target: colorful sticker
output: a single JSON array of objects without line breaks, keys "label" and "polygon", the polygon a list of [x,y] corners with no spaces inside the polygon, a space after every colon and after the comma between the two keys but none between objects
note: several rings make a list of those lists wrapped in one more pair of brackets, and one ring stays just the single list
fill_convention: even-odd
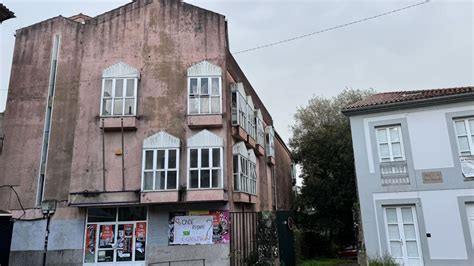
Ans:
[{"label": "colorful sticker", "polygon": [[135,244],[135,260],[137,261],[141,261],[145,260],[146,237],[146,235],[147,226],[146,222],[138,222],[136,223],[135,236],[136,237]]},{"label": "colorful sticker", "polygon": [[95,261],[95,245],[96,231],[97,225],[95,224],[91,224],[87,226],[85,234],[86,234],[85,245],[85,249],[84,262],[87,263],[94,263]]},{"label": "colorful sticker", "polygon": [[131,261],[132,259],[132,255],[133,233],[133,224],[121,224],[123,225],[118,225],[117,242],[117,261]]},{"label": "colorful sticker", "polygon": [[114,243],[114,236],[115,226],[113,225],[101,225],[100,227],[99,244],[99,248],[112,248]]}]

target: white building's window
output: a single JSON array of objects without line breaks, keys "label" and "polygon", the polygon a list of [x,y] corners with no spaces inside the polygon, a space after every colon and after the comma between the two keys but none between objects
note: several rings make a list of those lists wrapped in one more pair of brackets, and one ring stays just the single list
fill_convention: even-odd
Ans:
[{"label": "white building's window", "polygon": [[249,96],[247,96],[247,114],[248,120],[247,118],[248,123],[247,128],[247,132],[255,141],[257,137],[256,134],[257,129],[256,126],[256,120],[255,116],[254,105],[251,97]]},{"label": "white building's window", "polygon": [[242,141],[234,145],[233,150],[233,160],[234,182],[234,190],[244,192],[251,194],[256,194],[257,178],[256,157],[253,150],[247,150],[245,145]]},{"label": "white building's window", "polygon": [[101,116],[107,117],[108,116],[132,116],[136,115],[137,96],[137,92],[139,73],[136,69],[123,63],[118,63],[108,68],[103,71],[102,80],[101,109]]},{"label": "white building's window", "polygon": [[397,126],[392,126],[376,128],[376,132],[378,148],[379,156],[381,162],[401,161],[405,160],[405,156],[403,146],[401,128],[398,124]]},{"label": "white building's window", "polygon": [[265,143],[265,132],[264,127],[263,118],[262,114],[260,110],[256,110],[255,113],[256,126],[257,132],[256,131],[257,140],[256,138],[257,143],[264,147]]},{"label": "white building's window", "polygon": [[470,117],[468,118],[458,119],[454,120],[457,140],[459,151],[460,156],[474,156],[474,117]]},{"label": "white building's window", "polygon": [[201,132],[189,138],[187,142],[188,146],[188,154],[187,158],[188,164],[188,188],[195,189],[223,188],[223,139],[208,130],[202,130]]},{"label": "white building's window", "polygon": [[222,91],[221,68],[206,61],[200,63],[192,66],[188,70],[188,114],[222,114]]},{"label": "white building's window", "polygon": [[179,173],[180,143],[179,139],[166,133],[162,131],[145,139],[143,146],[142,179],[142,191],[175,190],[178,188]]},{"label": "white building's window", "polygon": [[274,130],[272,126],[267,126],[265,130],[266,148],[266,155],[269,157],[274,157],[275,155],[274,135]]}]

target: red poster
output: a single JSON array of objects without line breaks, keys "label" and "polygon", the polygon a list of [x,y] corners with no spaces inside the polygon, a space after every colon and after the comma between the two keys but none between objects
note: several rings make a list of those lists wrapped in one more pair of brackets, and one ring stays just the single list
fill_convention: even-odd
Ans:
[{"label": "red poster", "polygon": [[136,224],[137,228],[136,229],[136,239],[139,241],[145,241],[146,239],[146,223],[144,222],[140,222]]},{"label": "red poster", "polygon": [[102,225],[101,239],[105,240],[107,239],[111,239],[113,236],[112,226],[108,225],[104,225],[103,227]]},{"label": "red poster", "polygon": [[85,249],[85,255],[84,262],[88,263],[89,262],[94,262],[95,260],[95,255],[94,257],[95,251],[95,240],[97,224],[91,224],[87,226],[86,230]]}]

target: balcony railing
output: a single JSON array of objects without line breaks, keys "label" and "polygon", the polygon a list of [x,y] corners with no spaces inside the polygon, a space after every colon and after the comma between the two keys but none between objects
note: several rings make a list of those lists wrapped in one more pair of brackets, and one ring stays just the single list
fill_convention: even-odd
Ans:
[{"label": "balcony railing", "polygon": [[392,161],[390,162],[384,162],[380,163],[380,169],[381,175],[382,185],[394,185],[409,184],[410,182],[408,172],[407,161]]}]

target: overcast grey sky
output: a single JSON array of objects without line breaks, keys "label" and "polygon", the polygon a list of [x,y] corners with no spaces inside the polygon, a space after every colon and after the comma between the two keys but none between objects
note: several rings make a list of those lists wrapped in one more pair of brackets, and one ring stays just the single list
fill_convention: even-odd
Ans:
[{"label": "overcast grey sky", "polygon": [[[433,0],[428,3],[411,9],[365,22],[299,40],[235,56],[240,65],[273,117],[276,128],[286,142],[290,136],[289,126],[293,123],[293,115],[298,107],[305,105],[312,96],[335,96],[347,87],[362,89],[373,88],[378,91],[406,90],[474,85],[473,48],[474,37],[473,28],[473,2],[466,0]],[[186,2],[220,13],[228,17],[230,48],[234,52],[334,26],[419,2],[423,0],[356,1],[352,0],[324,1],[237,1],[186,0]],[[13,52],[15,30],[58,15],[71,16],[81,12],[93,17],[130,1],[126,0],[81,1],[73,0],[62,1],[16,0],[2,2],[16,14],[17,18],[5,21],[0,27],[0,111],[4,109]]]}]

